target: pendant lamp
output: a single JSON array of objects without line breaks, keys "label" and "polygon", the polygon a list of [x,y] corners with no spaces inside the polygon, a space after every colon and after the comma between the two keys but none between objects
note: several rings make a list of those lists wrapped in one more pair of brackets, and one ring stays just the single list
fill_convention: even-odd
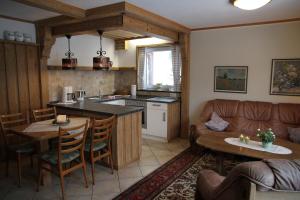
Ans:
[{"label": "pendant lamp", "polygon": [[100,56],[94,57],[93,58],[93,69],[98,70],[107,70],[112,67],[112,61],[110,61],[110,58],[105,56],[107,52],[102,49],[102,43],[103,31],[99,30],[96,32],[98,32],[100,39],[100,50],[96,53]]},{"label": "pendant lamp", "polygon": [[66,35],[66,37],[68,40],[68,50],[65,54],[66,56],[67,57],[62,59],[62,69],[75,69],[75,68],[77,65],[77,58],[73,58],[74,54],[75,53],[71,52],[70,43],[71,35]]}]

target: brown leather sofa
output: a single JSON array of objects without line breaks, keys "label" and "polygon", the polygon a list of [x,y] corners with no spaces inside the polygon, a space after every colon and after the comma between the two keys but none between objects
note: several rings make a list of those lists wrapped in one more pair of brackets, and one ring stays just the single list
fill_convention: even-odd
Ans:
[{"label": "brown leather sofa", "polygon": [[272,128],[276,136],[284,139],[288,139],[287,127],[300,127],[300,104],[295,104],[283,103],[273,104],[269,102],[247,101],[230,100],[220,99],[216,99],[207,102],[198,120],[195,124],[191,126],[190,139],[192,145],[195,144],[196,139],[202,134],[206,134],[213,131],[207,128],[204,124],[205,122],[209,121],[212,113],[215,112],[222,118],[230,123],[225,132],[237,132],[250,135],[251,136],[255,135],[258,128],[265,129]]},{"label": "brown leather sofa", "polygon": [[194,197],[198,200],[276,200],[282,199],[289,200],[300,200],[300,160],[288,161],[290,160],[280,160],[270,159],[270,160],[247,162],[240,164],[233,168],[226,178],[211,170],[202,170],[199,175],[197,181],[196,196]]}]

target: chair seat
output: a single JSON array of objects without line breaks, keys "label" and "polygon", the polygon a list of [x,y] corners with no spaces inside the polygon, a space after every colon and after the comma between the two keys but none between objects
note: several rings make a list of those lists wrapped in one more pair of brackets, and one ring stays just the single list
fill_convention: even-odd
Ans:
[{"label": "chair seat", "polygon": [[[101,143],[94,144],[93,149],[93,151],[98,151],[106,147],[107,145],[107,143],[105,142],[99,142]],[[86,142],[85,148],[86,149],[84,150],[89,152],[91,147],[91,143],[90,142]]]},{"label": "chair seat", "polygon": [[[54,165],[56,165],[58,161],[58,155],[57,151],[52,151],[44,153],[41,157],[41,159]],[[67,154],[63,154],[62,163],[65,164],[63,163],[68,163],[76,159],[80,156],[80,152],[78,151],[74,151],[72,152]]]},{"label": "chair seat", "polygon": [[33,144],[31,143],[27,143],[25,144],[11,145],[8,147],[10,151],[17,152],[15,153],[28,154],[33,153],[35,149],[34,148]]}]

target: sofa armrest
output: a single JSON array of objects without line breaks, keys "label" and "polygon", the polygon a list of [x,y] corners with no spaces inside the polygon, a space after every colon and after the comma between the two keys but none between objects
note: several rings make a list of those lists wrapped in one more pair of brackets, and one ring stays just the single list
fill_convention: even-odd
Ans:
[{"label": "sofa armrest", "polygon": [[190,128],[190,132],[189,137],[191,145],[195,144],[197,138],[201,135],[203,131],[200,130],[208,130],[206,126],[205,127],[205,122],[198,120],[196,123],[192,124]]},{"label": "sofa armrest", "polygon": [[201,170],[198,176],[197,181],[197,185],[196,183],[197,190],[202,198],[207,199],[212,199],[214,195],[216,188],[218,188],[225,178],[225,177],[219,175],[219,174],[212,170],[204,169],[206,170]]}]

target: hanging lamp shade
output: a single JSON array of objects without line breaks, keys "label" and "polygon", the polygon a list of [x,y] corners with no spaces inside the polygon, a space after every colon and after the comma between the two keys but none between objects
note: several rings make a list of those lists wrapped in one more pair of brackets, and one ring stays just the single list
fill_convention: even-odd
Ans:
[{"label": "hanging lamp shade", "polygon": [[107,52],[102,49],[102,41],[103,31],[99,30],[96,32],[98,32],[100,39],[100,49],[101,50],[97,51],[98,56],[94,57],[93,58],[93,69],[98,70],[107,70],[112,67],[112,61],[110,61],[110,58],[105,56]]},{"label": "hanging lamp shade", "polygon": [[77,58],[73,58],[74,54],[72,51],[71,53],[70,42],[71,35],[66,35],[66,36],[68,40],[68,50],[65,54],[66,56],[67,57],[62,59],[62,69],[75,69],[77,65]]}]

